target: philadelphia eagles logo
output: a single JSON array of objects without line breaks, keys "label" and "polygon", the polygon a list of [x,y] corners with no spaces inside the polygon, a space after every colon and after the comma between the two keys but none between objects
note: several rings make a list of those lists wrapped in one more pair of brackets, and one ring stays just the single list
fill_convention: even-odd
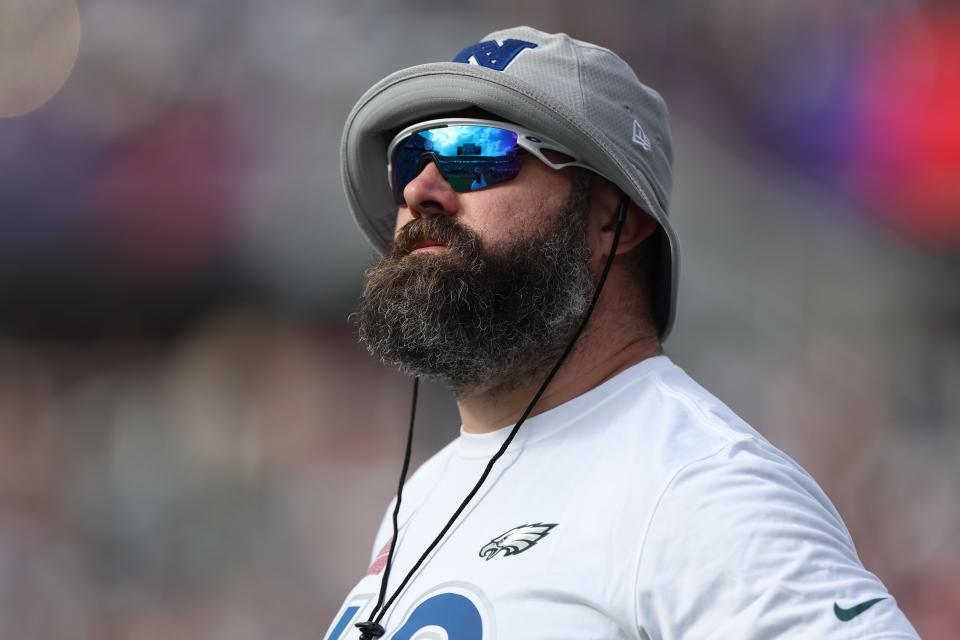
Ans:
[{"label": "philadelphia eagles logo", "polygon": [[488,561],[495,557],[502,552],[504,556],[511,556],[522,552],[533,546],[549,533],[557,524],[536,523],[518,526],[495,538],[481,549],[479,555]]}]

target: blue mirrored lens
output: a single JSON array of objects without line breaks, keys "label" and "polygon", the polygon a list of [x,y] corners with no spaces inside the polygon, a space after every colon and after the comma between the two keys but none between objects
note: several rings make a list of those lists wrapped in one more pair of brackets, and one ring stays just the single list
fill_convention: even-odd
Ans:
[{"label": "blue mirrored lens", "polygon": [[456,192],[466,192],[479,189],[514,178],[519,173],[524,157],[523,151],[517,144],[517,135],[513,132],[494,127],[475,125],[454,125],[440,127],[414,133],[395,147],[391,161],[391,178],[395,200],[399,204],[404,204],[403,191],[407,184],[416,177],[427,163],[435,161],[441,173]]}]

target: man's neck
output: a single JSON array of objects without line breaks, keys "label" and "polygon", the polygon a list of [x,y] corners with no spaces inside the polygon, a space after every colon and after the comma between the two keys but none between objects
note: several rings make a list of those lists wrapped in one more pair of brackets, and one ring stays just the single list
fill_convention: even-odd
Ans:
[{"label": "man's neck", "polygon": [[[614,336],[594,331],[581,336],[581,342],[563,365],[531,412],[530,417],[550,410],[592,389],[638,362],[663,353],[658,340],[629,334]],[[464,429],[468,433],[488,433],[515,423],[521,416],[533,398],[549,371],[549,367],[543,371],[529,377],[530,383],[503,390],[493,390],[459,397],[457,401]]]}]

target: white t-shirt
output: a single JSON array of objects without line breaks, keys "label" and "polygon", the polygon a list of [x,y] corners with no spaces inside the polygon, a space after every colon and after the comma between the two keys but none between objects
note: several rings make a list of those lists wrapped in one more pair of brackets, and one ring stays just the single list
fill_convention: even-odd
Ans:
[{"label": "white t-shirt", "polygon": [[[804,470],[772,445],[664,356],[647,359],[577,398],[527,421],[476,497],[380,622],[388,630],[383,640],[529,640],[851,638],[913,639],[919,637],[879,580],[861,566],[846,526],[824,493]],[[388,597],[464,498],[510,430],[506,428],[484,436],[465,433],[425,463],[404,487],[397,548],[388,591]],[[372,571],[357,584],[332,623],[324,640],[357,639],[354,623],[367,620],[379,588],[385,546],[390,542],[392,504],[375,539]]]}]

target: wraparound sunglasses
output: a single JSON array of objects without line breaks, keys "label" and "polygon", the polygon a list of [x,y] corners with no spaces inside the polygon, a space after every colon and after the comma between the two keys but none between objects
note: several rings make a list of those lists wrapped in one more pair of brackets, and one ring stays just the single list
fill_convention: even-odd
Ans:
[{"label": "wraparound sunglasses", "polygon": [[[435,162],[441,174],[456,192],[469,192],[491,186],[516,178],[522,167],[526,151],[554,170],[572,166],[591,168],[577,159],[575,154],[565,147],[536,132],[508,123],[490,120],[463,118],[445,118],[421,122],[404,129],[394,137],[387,149],[388,180],[397,205],[405,204],[404,189],[423,169],[430,161]],[[544,150],[552,150],[563,154],[572,160],[559,163],[552,161],[544,154]]]}]

